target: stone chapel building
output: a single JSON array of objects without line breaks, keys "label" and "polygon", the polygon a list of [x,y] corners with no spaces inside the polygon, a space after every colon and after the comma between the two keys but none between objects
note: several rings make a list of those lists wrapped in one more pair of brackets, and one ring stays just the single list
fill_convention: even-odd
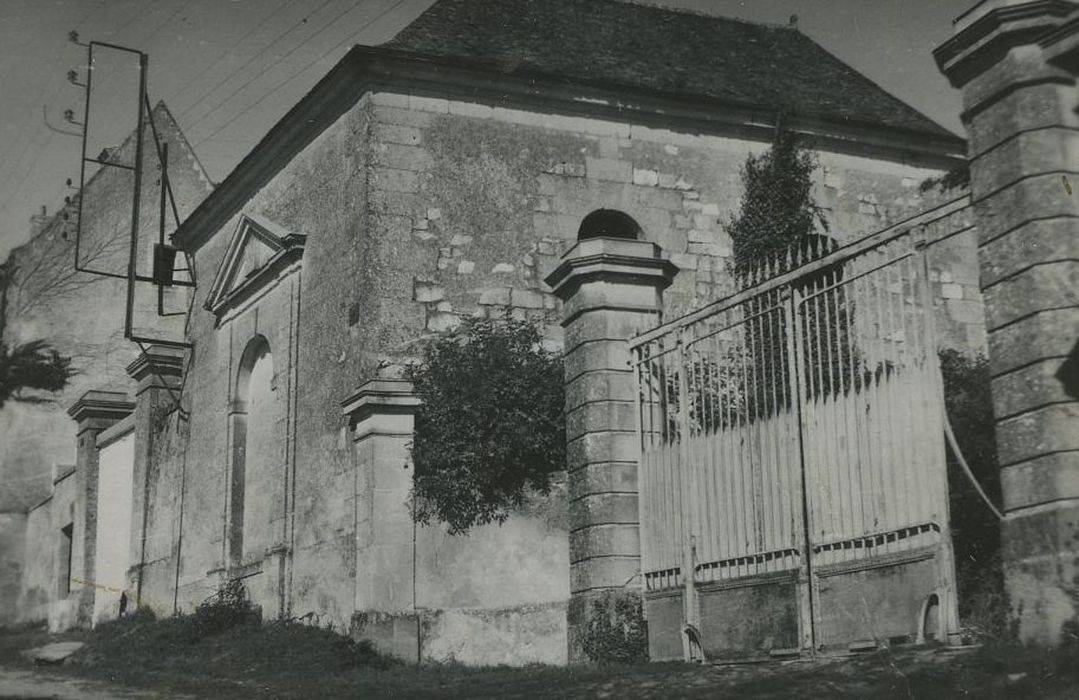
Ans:
[{"label": "stone chapel building", "polygon": [[[400,373],[431,335],[453,328],[463,317],[510,313],[546,322],[550,341],[561,346],[560,302],[545,281],[577,239],[613,233],[647,240],[678,272],[662,300],[665,315],[678,314],[732,290],[726,222],[738,208],[745,157],[766,149],[780,124],[804,135],[820,160],[814,192],[839,243],[882,229],[929,205],[920,185],[963,163],[966,142],[883,90],[793,27],[771,26],[613,0],[440,0],[385,46],[352,48],[186,218],[171,240],[193,258],[198,283],[183,330],[130,363],[130,394],[89,394],[71,409],[80,431],[79,466],[99,486],[75,496],[120,499],[124,517],[97,515],[96,534],[127,545],[83,565],[93,580],[121,581],[129,598],[162,614],[189,611],[227,580],[241,579],[265,619],[303,619],[369,638],[405,658],[454,659],[470,663],[562,662],[581,656],[574,630],[581,603],[597,591],[635,586],[635,487],[631,455],[609,469],[575,477],[501,526],[484,526],[458,538],[439,527],[415,527],[409,513],[408,445],[416,402]],[[928,232],[942,343],[982,350],[985,334],[970,218],[964,206]],[[82,623],[114,616],[120,587],[82,589]],[[593,439],[585,421],[570,420],[568,471],[574,473]],[[593,370],[587,349],[565,361],[583,375]],[[604,482],[603,496],[576,486]]]}]

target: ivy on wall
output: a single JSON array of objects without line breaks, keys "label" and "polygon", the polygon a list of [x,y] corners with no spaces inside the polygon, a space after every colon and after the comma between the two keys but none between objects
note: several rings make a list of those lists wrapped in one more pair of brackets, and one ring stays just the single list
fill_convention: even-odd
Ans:
[{"label": "ivy on wall", "polygon": [[565,468],[564,376],[561,355],[543,348],[541,328],[534,322],[507,318],[470,320],[427,345],[421,362],[410,367],[407,375],[423,403],[416,417],[412,454],[414,469],[414,517],[420,524],[438,520],[448,525],[452,534],[467,532],[471,527],[502,521],[523,504],[528,492],[549,493],[551,473]]},{"label": "ivy on wall", "polygon": [[744,275],[767,260],[777,258],[820,233],[828,233],[829,226],[821,208],[812,198],[812,176],[818,165],[815,156],[802,145],[797,134],[780,128],[776,134],[771,148],[758,156],[749,155],[742,169],[743,192],[739,212],[727,223],[727,230],[731,237],[735,271]]}]

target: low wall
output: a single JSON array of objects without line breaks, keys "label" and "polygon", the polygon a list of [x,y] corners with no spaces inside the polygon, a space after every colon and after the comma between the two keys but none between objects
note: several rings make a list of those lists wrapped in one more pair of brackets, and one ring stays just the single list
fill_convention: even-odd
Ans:
[{"label": "low wall", "polygon": [[351,633],[354,638],[371,640],[383,652],[411,661],[457,662],[472,665],[566,664],[567,658],[567,609],[569,594],[569,554],[564,481],[558,481],[548,496],[531,498],[521,510],[503,523],[476,527],[462,535],[451,535],[440,525],[416,528],[414,570],[398,580],[415,578],[414,605],[405,610],[359,610],[353,615]]},{"label": "low wall", "polygon": [[17,621],[18,613],[15,604],[18,600],[22,581],[27,519],[26,513],[0,513],[0,627],[12,625]]}]

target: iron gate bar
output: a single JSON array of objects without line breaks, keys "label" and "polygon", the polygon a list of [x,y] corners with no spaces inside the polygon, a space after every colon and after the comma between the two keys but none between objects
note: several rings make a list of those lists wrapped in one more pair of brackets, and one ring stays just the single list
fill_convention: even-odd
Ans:
[{"label": "iron gate bar", "polygon": [[877,246],[908,234],[915,225],[924,225],[960,211],[969,205],[969,197],[964,195],[896,223],[871,235],[840,247],[823,257],[763,281],[751,289],[744,290],[706,305],[697,310],[670,321],[630,339],[629,346],[634,349],[665,335],[674,329],[683,327],[735,307],[747,300],[768,291],[785,286],[805,275],[815,272],[870,250]]}]

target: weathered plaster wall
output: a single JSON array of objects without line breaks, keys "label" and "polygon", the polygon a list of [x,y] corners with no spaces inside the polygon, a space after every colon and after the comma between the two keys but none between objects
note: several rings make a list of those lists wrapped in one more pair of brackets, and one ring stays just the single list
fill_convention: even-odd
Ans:
[{"label": "weathered plaster wall", "polygon": [[421,647],[423,659],[478,664],[521,664],[536,663],[565,664],[567,651],[566,606],[570,591],[569,532],[566,505],[565,481],[561,478],[548,496],[534,496],[522,511],[501,524],[490,524],[472,529],[467,535],[452,536],[440,525],[418,528],[416,548],[417,609],[434,612],[426,617]]},{"label": "weathered plaster wall", "polygon": [[[25,553],[27,521],[27,515],[23,513],[0,513],[0,600],[12,602],[18,601],[21,587]],[[19,617],[13,604],[0,605],[0,627],[12,624]]]},{"label": "weathered plaster wall", "polygon": [[127,587],[127,574],[130,561],[130,537],[132,514],[134,435],[129,421],[121,429],[122,435],[110,435],[108,440],[100,449],[96,547],[94,584],[96,588],[92,620],[93,624],[117,618],[121,595]]},{"label": "weathered plaster wall", "polygon": [[[26,622],[47,620],[50,631],[62,631],[74,624],[77,604],[76,595],[62,596],[61,574],[63,569],[61,529],[72,523],[76,512],[74,471],[67,467],[54,484],[52,496],[28,512],[26,519],[26,540],[21,589],[16,608],[16,622]],[[80,557],[77,541],[72,543],[72,559],[73,565]],[[73,579],[71,589],[74,593],[82,582]]]},{"label": "weathered plaster wall", "polygon": [[26,547],[26,557],[23,562],[22,571],[22,582],[18,603],[14,608],[17,621],[38,621],[47,619],[49,602],[56,598],[58,588],[55,556],[58,528],[53,527],[52,501],[51,497],[27,513],[26,530],[26,541],[34,545]]}]

